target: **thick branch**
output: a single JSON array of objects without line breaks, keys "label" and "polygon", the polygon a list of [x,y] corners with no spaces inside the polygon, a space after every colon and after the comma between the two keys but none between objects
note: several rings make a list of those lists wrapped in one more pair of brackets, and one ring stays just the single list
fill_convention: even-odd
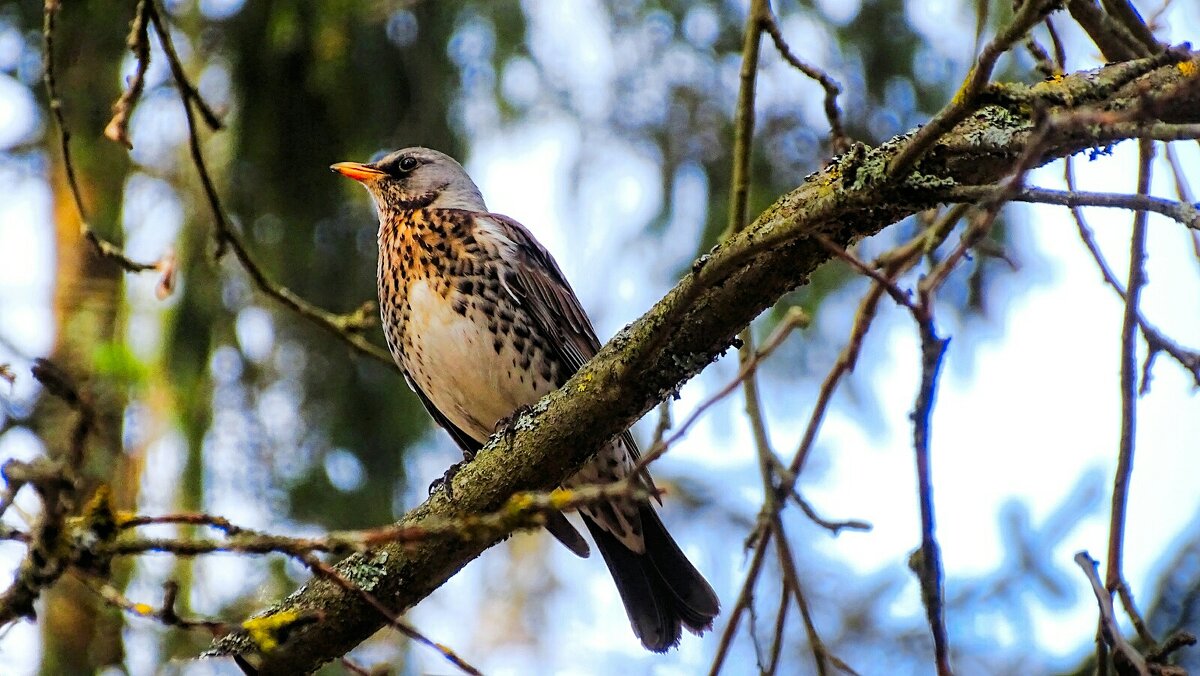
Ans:
[{"label": "thick branch", "polygon": [[[877,148],[846,153],[762,212],[755,222],[695,262],[691,273],[641,318],[618,334],[560,390],[546,397],[516,423],[514,434],[496,437],[453,479],[453,503],[440,491],[404,517],[402,524],[496,511],[517,490],[547,490],[566,478],[600,447],[726,351],[740,330],[783,294],[800,285],[831,255],[813,236],[819,234],[844,247],[946,197],[942,192],[956,185],[978,185],[1000,181],[1024,150],[1034,127],[1029,111],[1117,110],[1138,107],[1156,112],[1159,120],[1177,123],[1200,123],[1200,79],[1193,68],[1180,68],[1177,57],[1124,63],[1038,85],[1029,91],[1036,104],[987,105],[940,138],[913,168],[916,178],[900,184],[886,179],[886,169],[909,138],[899,137]],[[324,620],[296,629],[285,644],[265,655],[256,655],[253,643],[241,632],[217,641],[212,654],[236,654],[253,659],[262,673],[303,673],[345,653],[385,624],[364,597],[324,580],[314,580],[272,609],[305,612],[320,610]],[[495,542],[435,538],[413,545],[392,545],[352,556],[337,566],[343,575],[398,611],[412,607]],[[1053,128],[1043,136],[1038,164],[1136,135],[1134,128],[1117,126],[1101,129]]]}]

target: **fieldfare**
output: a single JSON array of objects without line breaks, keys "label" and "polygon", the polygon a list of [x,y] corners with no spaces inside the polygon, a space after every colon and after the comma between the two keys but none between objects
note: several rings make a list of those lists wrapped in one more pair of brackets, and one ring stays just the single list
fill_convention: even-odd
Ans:
[{"label": "fieldfare", "polygon": [[[330,168],[366,186],[379,213],[378,296],[389,351],[432,417],[450,434],[469,460],[502,421],[565,383],[601,346],[577,297],[552,257],[524,226],[508,217],[488,212],[478,188],[457,161],[438,151],[417,147],[396,151],[374,163],[341,162]],[[710,628],[720,606],[711,587],[680,550],[651,505],[616,501],[581,508],[581,517],[608,566],[637,637],[649,651],[664,652],[678,643],[683,626],[697,634]],[[565,482],[566,487],[611,482],[628,474],[639,454],[633,437],[626,431]],[[579,556],[588,556],[588,545],[563,515],[555,513],[546,526],[556,538]],[[652,490],[648,473],[638,479]]]}]

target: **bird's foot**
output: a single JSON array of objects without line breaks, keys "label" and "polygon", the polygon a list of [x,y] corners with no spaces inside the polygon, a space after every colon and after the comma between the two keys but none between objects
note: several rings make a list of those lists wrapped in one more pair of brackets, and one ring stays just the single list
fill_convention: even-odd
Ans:
[{"label": "bird's foot", "polygon": [[497,421],[494,427],[494,433],[502,433],[506,441],[511,445],[516,432],[516,423],[522,414],[526,413],[532,410],[532,405],[525,404],[518,407],[513,412]]},{"label": "bird's foot", "polygon": [[428,488],[428,494],[432,496],[439,488],[444,488],[447,498],[453,500],[452,480],[458,474],[460,470],[474,458],[474,454],[464,452],[464,460],[453,464],[444,472],[443,476],[432,481]]}]

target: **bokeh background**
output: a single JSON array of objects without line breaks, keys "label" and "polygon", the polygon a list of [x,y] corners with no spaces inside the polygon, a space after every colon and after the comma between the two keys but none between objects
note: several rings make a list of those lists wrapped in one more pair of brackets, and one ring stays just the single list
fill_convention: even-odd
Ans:
[{"label": "bokeh background", "polygon": [[[204,149],[233,223],[270,277],[332,312],[349,312],[374,297],[375,218],[365,193],[327,167],[411,144],[438,148],[464,160],[492,209],[523,221],[554,253],[605,338],[646,310],[715,239],[726,222],[734,99],[747,1],[619,0],[437,1],[173,0],[164,3],[180,58],[227,128],[204,136]],[[135,3],[64,2],[56,35],[59,83],[90,222],[138,261],[176,254],[180,285],[168,299],[155,298],[156,275],[126,275],[89,255],[81,240],[44,91],[40,2],[0,2],[0,358],[18,377],[0,385],[0,459],[33,457],[65,443],[64,411],[27,375],[31,359],[48,355],[82,383],[102,415],[89,449],[88,474],[111,485],[121,507],[147,513],[203,510],[252,528],[295,534],[380,526],[412,507],[458,453],[393,370],[362,356],[259,293],[231,255],[215,261],[212,220],[187,153],[183,110],[157,43],[127,151],[101,135],[135,62],[124,45]],[[1119,425],[1119,300],[1101,281],[1064,210],[1010,206],[993,236],[1013,262],[981,255],[955,274],[940,303],[941,331],[953,339],[934,423],[935,501],[945,562],[950,637],[961,673],[1042,673],[1083,671],[1095,637],[1095,601],[1070,557],[1081,548],[1102,556]],[[888,307],[869,336],[857,371],[838,394],[800,488],[824,516],[868,520],[874,530],[833,536],[790,511],[786,516],[817,627],[834,652],[863,674],[931,673],[929,632],[907,558],[920,539],[908,417],[918,381],[918,340],[904,313]],[[640,650],[600,561],[579,561],[539,533],[494,547],[409,615],[415,625],[489,673],[701,673],[716,650],[719,630],[661,657]],[[977,3],[964,0],[779,0],[774,7],[793,50],[837,78],[849,135],[876,144],[927,119],[953,94],[979,44]],[[1128,579],[1156,633],[1200,624],[1200,409],[1185,372],[1161,358],[1142,406],[1126,548]],[[763,498],[742,404],[735,396],[712,410],[654,469],[669,494],[663,518],[730,607],[747,566],[743,543]],[[208,639],[124,616],[69,579],[42,597],[38,623],[21,623],[0,635],[0,672],[18,674],[237,673],[231,662],[192,660]],[[844,343],[864,280],[832,264],[754,324],[765,335],[789,306],[801,306],[814,320],[773,356],[762,384],[773,442],[783,450],[796,445],[818,385]],[[166,578],[182,583],[179,611],[237,621],[304,582],[306,570],[282,557],[218,555],[192,560],[147,554],[117,568],[116,581],[131,599],[157,604]],[[831,155],[820,88],[784,63],[766,42],[759,82],[751,213],[797,184]],[[1191,234],[1151,216],[1150,277],[1143,308],[1154,323],[1185,345],[1200,346],[1200,267]],[[358,663],[414,674],[451,670],[437,655],[385,630],[351,654]],[[725,673],[758,673],[757,656],[769,641],[779,586],[776,572],[759,587],[759,610],[736,640]],[[1136,150],[1122,146],[1077,168],[1084,189],[1132,191]],[[677,421],[734,376],[736,361],[728,357],[685,388],[672,408]],[[1114,269],[1126,267],[1130,215],[1088,213]],[[1164,41],[1196,40],[1200,6],[1175,1],[1155,22]],[[811,673],[803,629],[792,614],[781,673]],[[1063,20],[1069,69],[1099,66],[1094,46]],[[863,244],[863,259],[911,236],[916,225],[906,221]],[[1020,50],[1001,61],[1006,75],[1032,82],[1032,58]],[[23,547],[0,542],[0,585],[7,586]],[[1033,183],[1061,188],[1061,165],[1033,173]],[[1175,145],[1185,169],[1200,169],[1195,143]],[[995,1],[982,24],[985,37],[1010,11]],[[1154,190],[1170,195],[1168,175],[1160,170]]]}]

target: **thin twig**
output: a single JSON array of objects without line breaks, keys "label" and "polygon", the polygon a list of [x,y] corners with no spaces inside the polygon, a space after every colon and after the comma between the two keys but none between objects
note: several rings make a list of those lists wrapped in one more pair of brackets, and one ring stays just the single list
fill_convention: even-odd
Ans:
[{"label": "thin twig", "polygon": [[157,609],[145,603],[131,601],[119,590],[100,576],[76,570],[72,574],[98,595],[107,603],[129,614],[155,620],[164,625],[186,630],[201,629],[215,636],[222,635],[229,631],[229,624],[217,620],[185,618],[178,615],[174,607],[179,589],[178,583],[170,579],[163,585],[164,591],[162,607]]},{"label": "thin twig", "polygon": [[89,243],[96,254],[114,262],[128,272],[140,272],[159,269],[159,262],[143,263],[131,259],[118,247],[99,236],[89,224],[70,148],[71,131],[66,122],[63,103],[57,92],[56,65],[54,46],[57,13],[61,8],[61,0],[45,0],[43,15],[43,82],[47,95],[49,107],[59,132],[59,144],[64,170],[80,223],[80,234]]},{"label": "thin twig", "polygon": [[1119,23],[1148,51],[1152,53],[1161,51],[1162,47],[1157,41],[1148,27],[1137,12],[1127,0],[1101,0],[1102,4],[1109,16]]},{"label": "thin twig", "polygon": [[[1168,337],[1146,319],[1139,310],[1137,318],[1142,334],[1146,341],[1148,349],[1143,368],[1142,382],[1139,388],[1139,394],[1143,395],[1149,390],[1149,366],[1154,356],[1159,352],[1166,353],[1192,374],[1197,387],[1200,387],[1200,351],[1185,348]],[[1095,262],[1107,284],[1113,288],[1124,303],[1126,296],[1126,290],[1106,261],[1080,208],[1072,207],[1071,212],[1081,239]],[[1069,191],[1075,191],[1075,178],[1072,158],[1066,158],[1064,171],[1065,181]]]},{"label": "thin twig", "polygon": [[[727,226],[720,240],[726,241],[745,227],[748,208],[750,158],[753,136],[755,91],[762,32],[771,13],[767,0],[753,0],[744,29],[742,55],[739,77],[739,88],[735,114],[731,180],[730,207]],[[761,416],[754,373],[762,355],[754,350],[752,329],[748,326],[740,333],[738,381],[743,382],[747,411],[751,418],[766,488],[765,499],[770,500],[771,468],[767,456],[773,456],[765,440],[766,432]],[[763,533],[758,539],[750,567],[710,668],[710,675],[719,673],[743,612],[748,610],[753,614],[753,591],[770,537],[770,533]],[[639,462],[648,463],[656,453],[663,453],[673,439],[666,439],[659,448],[651,448]],[[677,438],[706,407],[700,406],[672,437]],[[734,387],[728,386],[717,394],[723,397]],[[777,327],[776,334],[785,326],[786,322]]]},{"label": "thin twig", "polygon": [[[1177,154],[1172,144],[1165,144],[1165,156],[1172,171],[1172,176],[1178,200],[1185,203],[1192,204],[1196,201]],[[1197,259],[1200,260],[1200,232],[1194,231],[1191,235],[1193,250]]]},{"label": "thin twig", "polygon": [[176,524],[211,527],[222,531],[228,536],[233,536],[248,532],[251,532],[232,523],[227,519],[223,517],[201,513],[182,513],[157,516],[147,516],[143,515],[126,517],[118,520],[117,526],[120,531],[147,525]]},{"label": "thin twig", "polygon": [[[1200,209],[1189,203],[1137,194],[1090,192],[1071,190],[1064,191],[1042,188],[1025,188],[1005,197],[1010,201],[1056,205],[1074,208],[1085,207],[1113,208],[1152,212],[1170,218],[1191,229],[1200,231]],[[946,189],[945,200],[958,202],[977,201],[988,198],[995,190],[995,186],[956,186]]]},{"label": "thin twig", "polygon": [[850,148],[850,139],[845,133],[840,118],[840,112],[837,102],[837,98],[841,92],[840,84],[824,71],[801,60],[792,52],[784,37],[774,14],[768,5],[765,15],[762,19],[762,29],[771,37],[776,48],[783,59],[793,67],[820,85],[824,91],[824,111],[830,126],[830,141],[834,154],[841,154]]},{"label": "thin twig", "polygon": [[144,77],[150,63],[151,52],[148,34],[151,6],[151,0],[139,0],[136,12],[126,44],[135,56],[136,68],[127,88],[113,105],[113,116],[104,131],[106,137],[131,149],[132,143],[128,134],[128,125],[132,110],[141,96],[144,86]]},{"label": "thin twig", "polygon": [[1092,587],[1100,612],[1100,628],[1104,641],[1104,645],[1111,646],[1114,652],[1114,660],[1118,654],[1142,676],[1149,676],[1150,672],[1143,656],[1123,637],[1115,615],[1110,592],[1101,581],[1096,570],[1097,562],[1084,550],[1075,555],[1074,560],[1083,571]]},{"label": "thin twig", "polygon": [[547,513],[577,510],[583,506],[612,501],[644,502],[658,494],[641,488],[637,482],[623,481],[539,493],[523,492],[512,495],[496,512],[449,519],[427,519],[416,523],[398,524],[370,530],[331,532],[319,537],[304,538],[264,533],[238,527],[220,517],[190,514],[155,517],[129,517],[119,520],[118,529],[162,523],[181,523],[212,526],[225,532],[229,537],[223,540],[131,537],[100,545],[97,551],[106,556],[124,556],[150,552],[162,552],[182,556],[196,556],[219,552],[254,554],[282,553],[293,557],[319,552],[339,555],[365,551],[386,543],[413,543],[436,537],[488,540],[517,529],[541,527]]},{"label": "thin twig", "polygon": [[1081,26],[1096,45],[1107,60],[1112,62],[1123,61],[1149,55],[1149,50],[1142,45],[1126,30],[1100,9],[1095,0],[1067,0],[1067,8],[1074,20]]},{"label": "thin twig", "polygon": [[784,640],[784,632],[789,607],[790,589],[785,580],[781,586],[779,603],[776,613],[776,618],[773,631],[771,647],[767,664],[762,670],[764,676],[772,676],[777,672],[781,657]]},{"label": "thin twig", "polygon": [[[1122,562],[1125,520],[1136,435],[1136,404],[1138,371],[1137,350],[1139,301],[1145,281],[1146,236],[1147,212],[1143,210],[1134,214],[1130,251],[1130,260],[1121,335],[1120,391],[1121,395],[1121,428],[1117,466],[1114,479],[1105,583],[1110,595],[1123,583]],[[1150,186],[1153,152],[1153,142],[1139,141],[1139,167],[1137,189],[1138,195],[1147,195]]]},{"label": "thin twig", "polygon": [[[934,299],[941,286],[970,250],[989,232],[1003,205],[1022,191],[1027,173],[1032,169],[1055,122],[1043,119],[1032,134],[1024,150],[1013,164],[1012,175],[979,199],[980,211],[970,222],[958,245],[919,282],[917,288],[918,302],[908,306],[917,325],[921,344],[921,383],[912,414],[914,447],[922,530],[922,546],[911,564],[921,584],[923,600],[934,644],[935,664],[939,676],[953,674],[949,659],[949,643],[944,613],[943,573],[934,512],[930,460],[930,425],[939,376],[949,340],[938,336],[934,322]],[[1035,2],[1029,1],[1018,11],[1019,18]],[[986,55],[999,37],[983,50]]]},{"label": "thin twig", "polygon": [[1054,24],[1052,16],[1047,15],[1044,21],[1054,49],[1054,61],[1059,74],[1065,73],[1066,63],[1065,47]]},{"label": "thin twig", "polygon": [[739,75],[739,88],[735,112],[731,180],[730,205],[727,226],[719,240],[726,241],[746,225],[750,179],[750,157],[753,138],[755,93],[762,32],[770,12],[767,0],[753,0],[746,22],[742,50],[742,57]]},{"label": "thin twig", "polygon": [[766,549],[770,542],[772,530],[768,528],[757,541],[754,547],[750,564],[737,599],[733,607],[729,612],[729,617],[727,625],[721,635],[716,652],[708,672],[708,676],[715,676],[720,673],[732,643],[732,638],[736,633],[742,615],[753,602],[753,590],[765,557]]},{"label": "thin twig", "polygon": [[[734,125],[734,148],[732,158],[730,211],[726,231],[722,239],[727,240],[746,226],[749,198],[751,155],[755,113],[755,94],[762,33],[770,21],[770,8],[767,0],[753,0],[747,20],[744,34],[739,88]],[[758,390],[756,372],[752,370],[742,380],[745,407],[757,451],[764,487],[764,499],[771,500],[774,469],[778,463],[770,446]],[[747,326],[739,335],[739,362],[743,367],[756,358],[752,326]]]},{"label": "thin twig", "polygon": [[821,516],[797,491],[793,490],[791,496],[794,502],[799,506],[801,510],[812,522],[836,535],[843,530],[850,530],[867,532],[872,530],[872,524],[859,520],[848,520],[832,521]]},{"label": "thin twig", "polygon": [[1152,122],[1138,125],[1133,135],[1135,137],[1166,142],[1195,140],[1200,139],[1200,124]]},{"label": "thin twig", "polygon": [[794,330],[808,325],[809,318],[800,308],[791,308],[750,360],[741,363],[738,374],[722,388],[698,405],[680,425],[675,428],[669,436],[645,451],[634,467],[634,472],[639,472],[664,454],[668,449],[682,438],[707,410],[734,392],[746,377],[754,373],[768,356],[773,353]]},{"label": "thin twig", "polygon": [[835,256],[847,262],[860,273],[874,280],[877,285],[888,293],[897,304],[915,311],[917,308],[909,293],[901,288],[893,281],[878,271],[873,269],[835,243],[828,237],[817,232],[812,238]]},{"label": "thin twig", "polygon": [[[854,369],[867,332],[876,315],[878,303],[887,285],[876,282],[860,301],[847,343],[821,385],[803,436],[788,467],[788,474],[779,489],[783,495],[795,492],[795,485],[806,460],[811,450],[834,393],[843,377]],[[923,252],[936,248],[966,211],[966,205],[957,205],[950,209],[931,227],[902,246],[882,256],[880,262],[891,285],[894,279],[914,266]]]},{"label": "thin twig", "polygon": [[795,600],[803,622],[818,676],[826,676],[829,672],[830,653],[818,633],[812,618],[807,601],[803,593],[795,560],[786,538],[779,512],[771,514],[771,527],[775,534],[774,543],[783,577],[784,591],[790,590]]},{"label": "thin twig", "polygon": [[1117,594],[1139,638],[1147,645],[1150,652],[1157,650],[1158,644],[1142,615],[1138,610],[1131,590],[1126,582],[1122,579],[1117,590]]},{"label": "thin twig", "polygon": [[348,315],[338,315],[319,308],[283,286],[272,282],[253,259],[227,218],[204,158],[192,103],[196,105],[206,119],[211,113],[201,102],[201,98],[189,81],[173,46],[170,33],[157,8],[151,7],[150,17],[181,95],[188,131],[190,153],[213,217],[219,253],[224,246],[230,246],[241,265],[261,292],[331,333],[357,351],[393,368],[398,368],[387,352],[367,340],[361,333],[369,324],[369,319],[372,315],[365,307]]},{"label": "thin twig", "polygon": [[389,625],[410,639],[438,652],[442,657],[462,671],[473,676],[481,676],[481,672],[447,646],[429,639],[401,618],[373,594],[353,582],[344,576],[334,567],[322,561],[314,554],[309,553],[298,558],[307,565],[314,574],[330,580],[345,590],[359,595],[386,620]]},{"label": "thin twig", "polygon": [[944,615],[940,548],[936,539],[930,461],[930,426],[937,384],[948,341],[936,336],[931,316],[918,322],[921,338],[922,379],[915,406],[911,416],[914,426],[914,447],[917,471],[922,533],[922,542],[917,570],[922,589],[922,595],[934,642],[936,667],[939,676],[945,676],[952,673],[949,661],[949,645]]},{"label": "thin twig", "polygon": [[219,118],[208,105],[200,94],[198,90],[183,73],[182,62],[175,49],[169,28],[162,19],[162,14],[156,0],[148,0],[150,16],[160,40],[160,44],[169,63],[178,89],[186,107],[190,103],[195,105],[206,125],[212,131],[222,130],[223,125]]},{"label": "thin twig", "polygon": [[1026,146],[1011,167],[1012,175],[995,186],[990,186],[978,199],[979,210],[970,221],[957,246],[918,283],[921,312],[914,312],[914,317],[919,324],[932,318],[932,298],[951,273],[966,256],[990,231],[1001,210],[1014,196],[1023,192],[1027,175],[1035,166],[1052,129],[1079,123],[1074,117],[1067,116],[1049,119],[1044,116],[1036,116],[1042,118],[1031,134]]},{"label": "thin twig", "polygon": [[[922,529],[922,544],[912,566],[920,582],[922,597],[934,644],[935,664],[939,676],[952,674],[949,658],[949,640],[945,622],[940,547],[936,539],[930,461],[930,425],[938,379],[949,340],[937,336],[933,320],[933,298],[946,272],[956,261],[953,254],[918,285],[919,301],[914,303],[889,277],[874,270],[832,242],[826,240],[823,245],[848,262],[861,272],[875,280],[877,289],[886,289],[898,303],[909,309],[918,326],[921,342],[922,380],[911,417],[913,424],[915,462],[918,479],[918,492]],[[960,255],[970,236],[964,234],[962,243],[956,251]],[[957,221],[962,211],[952,210],[953,222]],[[983,228],[981,219],[975,219],[971,227]],[[907,259],[901,255],[896,262],[903,265]],[[912,247],[904,247],[910,249],[908,261],[914,255]],[[947,227],[939,223],[939,230]],[[1021,180],[1019,175],[1012,180]]]},{"label": "thin twig", "polygon": [[[747,220],[751,144],[753,136],[755,87],[762,31],[770,33],[783,57],[814,78],[816,71],[806,70],[788,49],[774,20],[767,0],[753,0],[745,27],[738,99],[736,110],[730,210],[728,224],[721,240],[726,240],[744,228]],[[755,350],[752,330],[749,326],[740,333],[739,359],[740,367],[737,380],[741,381],[758,456],[764,488],[763,514],[777,514],[774,474],[779,462],[770,447],[755,376],[757,363],[797,325],[805,320],[802,315],[792,311],[778,327],[761,352]],[[754,536],[757,540],[752,562],[712,663],[710,673],[715,674],[720,671],[744,611],[754,612],[753,591],[770,538],[770,532],[761,532],[767,522],[761,520]],[[782,635],[787,606],[786,581],[782,604],[778,612],[768,667],[759,666],[767,673],[772,673],[777,665],[783,639]],[[836,84],[830,119],[835,145],[842,137],[836,107]],[[705,407],[700,407],[675,435],[681,434]],[[656,450],[652,448],[642,462],[649,462]],[[833,81],[817,77],[825,87]],[[666,440],[660,448],[665,449],[672,440]],[[780,527],[777,538],[786,537]],[[815,637],[816,631],[809,623],[809,630]]]},{"label": "thin twig", "polygon": [[1026,0],[1019,8],[1012,21],[984,47],[971,70],[951,101],[914,135],[889,163],[887,173],[889,177],[895,178],[907,172],[936,141],[960,122],[974,109],[977,99],[988,83],[998,58],[1007,51],[1056,6],[1058,0]]},{"label": "thin twig", "polygon": [[1043,77],[1053,77],[1062,74],[1062,70],[1058,66],[1053,60],[1050,54],[1041,44],[1032,33],[1027,35],[1024,43],[1027,50],[1035,60],[1035,67]]}]

